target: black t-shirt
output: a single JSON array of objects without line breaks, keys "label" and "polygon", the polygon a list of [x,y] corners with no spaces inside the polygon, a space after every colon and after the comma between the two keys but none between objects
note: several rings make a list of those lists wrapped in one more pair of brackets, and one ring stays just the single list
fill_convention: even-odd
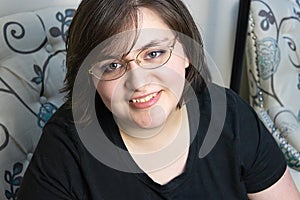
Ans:
[{"label": "black t-shirt", "polygon": [[[190,123],[191,129],[197,127],[196,135],[192,137],[186,166],[183,173],[164,185],[157,184],[148,176],[144,173],[133,173],[117,170],[97,160],[84,146],[72,121],[72,112],[63,106],[58,110],[46,125],[40,140],[22,181],[22,185],[18,193],[18,200],[57,200],[64,199],[97,200],[152,200],[161,199],[184,200],[202,199],[213,200],[235,200],[247,199],[247,193],[259,192],[274,184],[283,174],[286,168],[286,163],[282,153],[271,135],[259,120],[254,110],[237,95],[229,89],[224,90],[220,86],[210,85],[211,90],[206,89],[201,94],[197,94],[197,99],[199,106],[199,110],[192,109],[187,101],[187,107],[189,118],[196,113],[200,113],[200,122],[195,126]],[[226,102],[222,102],[226,108],[226,116],[223,129],[216,143],[205,157],[198,156],[208,129],[215,123],[220,122],[216,115],[212,115],[212,100],[209,95],[212,90],[216,94],[226,92]],[[104,131],[108,138],[121,149],[126,149],[112,116],[108,110],[98,111]],[[132,166],[124,161],[117,151],[104,151],[105,155],[125,166]],[[94,141],[100,146],[102,145],[102,141]]]}]

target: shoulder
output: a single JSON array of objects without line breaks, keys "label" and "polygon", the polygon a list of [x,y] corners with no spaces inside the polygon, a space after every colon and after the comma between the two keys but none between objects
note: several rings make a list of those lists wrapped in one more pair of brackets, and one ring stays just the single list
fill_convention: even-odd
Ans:
[{"label": "shoulder", "polygon": [[202,109],[208,111],[207,107],[210,108],[209,111],[212,115],[214,111],[215,112],[219,114],[225,113],[226,122],[238,120],[238,121],[243,118],[248,118],[250,114],[251,117],[257,118],[257,114],[250,105],[235,92],[229,88],[228,88],[211,83],[200,93],[195,93],[197,94],[198,102]]},{"label": "shoulder", "polygon": [[231,89],[222,87],[214,84],[210,84],[201,94],[198,94],[198,100],[203,112],[210,113],[210,120],[223,124],[222,135],[227,134],[228,136],[236,138],[239,142],[247,141],[260,140],[261,136],[267,134],[266,138],[267,137],[272,139],[271,135],[264,126],[259,117],[253,108],[244,100],[236,93]]},{"label": "shoulder", "polygon": [[[211,101],[211,103],[222,103],[222,104],[226,103],[227,106],[236,106],[237,102],[239,104],[247,104],[248,107],[247,101],[246,103],[238,94],[229,88],[212,83],[210,83],[200,92],[201,91],[196,92],[197,98],[206,101]],[[224,97],[226,101],[222,101],[220,100],[224,100]]]},{"label": "shoulder", "polygon": [[[242,178],[245,183],[248,192],[255,192],[260,191],[274,184],[282,175],[286,167],[286,163],[282,153],[272,135],[268,131],[253,108],[237,94],[232,90],[212,84],[208,86],[206,90],[199,94],[199,98],[203,100],[202,107],[205,111],[211,113],[209,119],[215,131],[215,124],[223,124],[222,130],[219,136],[218,141],[213,150],[218,154],[222,154],[225,152],[230,153],[231,159],[233,155],[237,159]],[[223,111],[226,115],[221,115]],[[210,109],[204,108],[206,107],[210,107]],[[218,108],[214,111],[214,107]]]},{"label": "shoulder", "polygon": [[62,105],[62,106],[58,108],[58,109],[49,120],[46,124],[45,126],[47,126],[49,124],[53,124],[53,123],[61,126],[71,124],[69,125],[73,124],[73,120],[72,109],[70,108],[65,104]]},{"label": "shoulder", "polygon": [[48,121],[45,125],[43,129],[43,133],[46,133],[50,131],[48,130],[51,130],[51,134],[54,134],[58,132],[63,132],[67,134],[69,133],[75,132],[73,116],[72,111],[71,107],[70,109],[66,104],[63,104],[53,115]]},{"label": "shoulder", "polygon": [[[73,149],[77,149],[76,147],[80,142],[73,120],[72,113],[72,109],[68,109],[66,105],[64,103],[52,116],[47,122],[43,128],[41,137],[40,138],[36,151],[40,153],[41,154],[47,154],[50,148],[53,152],[57,150],[57,151],[61,150],[65,148]],[[55,150],[51,147],[56,146]]]}]

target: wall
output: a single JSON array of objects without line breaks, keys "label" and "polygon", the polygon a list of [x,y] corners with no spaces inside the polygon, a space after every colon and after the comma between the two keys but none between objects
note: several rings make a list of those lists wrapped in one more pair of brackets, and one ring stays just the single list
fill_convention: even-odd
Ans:
[{"label": "wall", "polygon": [[[216,82],[227,87],[230,85],[231,69],[232,62],[237,21],[239,1],[237,0],[183,0],[187,5],[195,19],[203,38],[208,59],[210,66],[215,65],[221,75],[222,80],[218,79],[216,75],[218,72],[214,69],[212,73],[214,82]],[[67,5],[75,3],[77,4],[82,0],[2,0],[1,3],[6,5],[0,7],[0,17],[22,11],[29,11],[54,5]]]},{"label": "wall", "polygon": [[42,8],[50,7],[51,6],[68,5],[79,4],[77,3],[81,1],[79,0],[1,0],[0,13],[0,17],[3,16],[12,14],[20,12],[30,11]]},{"label": "wall", "polygon": [[215,82],[229,87],[230,83],[231,72],[231,68],[233,57],[235,39],[237,19],[238,13],[239,1],[237,0],[184,0],[191,12],[195,19],[203,38],[206,50],[208,54],[213,60],[220,71],[223,79],[223,83],[219,80],[215,79]]}]

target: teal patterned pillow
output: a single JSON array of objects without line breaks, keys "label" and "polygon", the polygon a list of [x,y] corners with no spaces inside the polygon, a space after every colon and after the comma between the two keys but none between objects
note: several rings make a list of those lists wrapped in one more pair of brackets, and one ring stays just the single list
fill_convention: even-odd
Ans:
[{"label": "teal patterned pillow", "polygon": [[65,48],[66,34],[75,11],[74,6],[51,7],[31,12],[20,13],[0,18],[0,25],[1,29],[0,36],[0,119],[0,199],[15,199],[24,173],[41,134],[42,128],[53,114],[63,102],[64,94],[58,92],[63,86],[66,71],[65,62],[66,53]]},{"label": "teal patterned pillow", "polygon": [[246,55],[250,92],[250,102],[259,114],[277,141],[285,156],[290,167],[300,171],[300,89],[300,0],[252,0],[250,13]]}]

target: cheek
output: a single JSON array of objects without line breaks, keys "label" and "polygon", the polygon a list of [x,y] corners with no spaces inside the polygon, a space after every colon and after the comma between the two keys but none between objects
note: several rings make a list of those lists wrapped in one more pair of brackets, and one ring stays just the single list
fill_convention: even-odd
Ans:
[{"label": "cheek", "polygon": [[180,99],[182,94],[185,83],[186,66],[187,68],[189,64],[189,63],[187,58],[175,56],[173,60],[171,61],[169,66],[168,67],[170,71],[170,74],[173,74],[173,78],[168,77],[169,81],[170,86],[171,84],[171,89],[173,90],[176,95],[178,99]]},{"label": "cheek", "polygon": [[181,97],[185,83],[185,68],[183,64],[175,61],[169,63],[164,70],[165,71],[164,75],[163,80],[164,87],[168,88],[169,91],[174,95],[178,102]]},{"label": "cheek", "polygon": [[111,109],[111,105],[113,101],[114,94],[115,88],[114,84],[108,84],[108,82],[102,83],[99,82],[96,88],[98,93],[100,96],[103,102],[110,111]]},{"label": "cheek", "polygon": [[172,56],[168,63],[169,63],[169,67],[182,77],[185,77],[185,71],[188,66],[189,68],[189,60],[186,56],[184,52],[182,47],[181,46],[179,47],[174,49]]},{"label": "cheek", "polygon": [[[176,56],[174,56],[174,59],[170,60],[169,64],[167,66],[169,71],[173,73],[171,74],[174,74],[174,79],[179,78],[179,76],[181,80],[184,79],[185,79],[185,71],[189,64],[188,60],[185,58],[180,57]],[[177,79],[177,81],[181,81],[179,80]],[[176,81],[175,79],[174,81]]]}]

